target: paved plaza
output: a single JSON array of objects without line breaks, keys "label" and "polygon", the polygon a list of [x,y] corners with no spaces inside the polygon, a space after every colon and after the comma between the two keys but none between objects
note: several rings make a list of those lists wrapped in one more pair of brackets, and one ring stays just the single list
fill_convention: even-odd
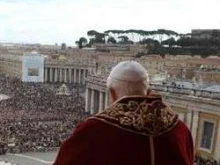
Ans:
[{"label": "paved plaza", "polygon": [[[57,153],[58,152],[30,152],[30,153],[12,154],[0,155],[0,161],[0,165],[8,165],[12,164],[19,165],[52,165],[56,157]],[[6,161],[11,163],[2,163],[5,162]],[[4,162],[1,163],[1,161],[2,161]]]}]

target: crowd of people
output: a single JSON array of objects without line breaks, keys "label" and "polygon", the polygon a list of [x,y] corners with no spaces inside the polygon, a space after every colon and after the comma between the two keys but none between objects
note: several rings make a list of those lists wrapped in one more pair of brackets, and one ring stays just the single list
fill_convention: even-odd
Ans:
[{"label": "crowd of people", "polygon": [[74,126],[81,120],[88,115],[84,111],[85,105],[85,101],[83,94],[85,90],[84,86],[71,84],[67,85],[69,90],[71,91],[71,95],[56,95],[57,91],[62,84],[27,83],[24,83],[17,79],[14,79],[1,75],[0,82],[0,93],[7,95],[11,98],[4,100],[0,100],[0,154],[3,154],[7,152],[17,153],[17,152],[40,151],[46,151],[56,149],[66,138],[70,136],[73,131]]},{"label": "crowd of people", "polygon": [[[57,150],[57,149],[65,139],[71,136],[77,123],[78,123],[90,114],[84,112],[85,106],[85,100],[84,96],[85,90],[85,86],[81,86],[78,84],[67,84],[68,91],[68,95],[57,94],[57,92],[62,85],[63,84],[25,83],[17,79],[7,77],[1,74],[0,79],[0,94],[9,95],[10,99],[0,100],[0,154],[11,153],[32,152]],[[195,164],[202,165],[202,164],[207,165],[209,164],[218,165],[217,161],[210,161],[196,156]]]},{"label": "crowd of people", "polygon": [[205,159],[201,157],[196,157],[195,160],[195,165],[220,165],[220,161],[219,163],[215,160],[211,160],[213,161]]}]

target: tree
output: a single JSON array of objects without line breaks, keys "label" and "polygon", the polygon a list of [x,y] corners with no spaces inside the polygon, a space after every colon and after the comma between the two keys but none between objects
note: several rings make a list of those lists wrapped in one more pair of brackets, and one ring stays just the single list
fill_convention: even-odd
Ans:
[{"label": "tree", "polygon": [[152,36],[153,41],[156,35],[157,35],[157,31],[153,30],[154,31],[150,31],[148,32],[149,36]]},{"label": "tree", "polygon": [[170,54],[172,52],[170,51],[172,47],[172,46],[177,45],[177,43],[173,37],[170,38],[166,40],[162,41],[161,45],[168,45],[168,49],[164,49],[168,51],[169,52],[165,52]]},{"label": "tree", "polygon": [[121,44],[125,44],[128,43],[129,39],[128,37],[123,35],[124,36],[121,36],[117,37],[121,40],[119,41]]},{"label": "tree", "polygon": [[61,50],[66,50],[67,46],[66,43],[62,43],[61,46]]},{"label": "tree", "polygon": [[156,40],[149,38],[147,39],[143,39],[142,41],[138,42],[143,45],[146,44],[154,44],[159,45],[159,42]]},{"label": "tree", "polygon": [[79,40],[79,41],[74,42],[76,43],[76,46],[77,44],[79,48],[82,49],[84,46],[85,48],[85,46],[88,42],[86,38],[85,37],[81,37]]},{"label": "tree", "polygon": [[75,44],[79,46],[79,41],[75,41]]},{"label": "tree", "polygon": [[87,35],[91,37],[93,37],[97,35],[98,33],[98,32],[94,30],[91,30],[87,32]]},{"label": "tree", "polygon": [[114,37],[109,37],[107,41],[107,43],[109,43],[116,44],[117,42]]},{"label": "tree", "polygon": [[194,46],[195,44],[195,43],[194,39],[192,39],[189,37],[182,37],[177,40],[177,45],[184,47]]},{"label": "tree", "polygon": [[162,29],[158,29],[156,32],[157,35],[159,35],[159,39],[161,44],[163,40],[164,35],[165,36],[169,37],[172,36],[170,37],[178,36],[180,35],[176,32],[171,30]]},{"label": "tree", "polygon": [[161,54],[162,50],[161,52],[162,49],[161,44],[156,40],[148,38],[149,39],[144,39],[146,40],[142,41],[142,44],[147,44],[148,55],[149,54]]},{"label": "tree", "polygon": [[130,35],[132,41],[135,41],[135,36],[136,30],[132,29],[128,29],[130,30],[126,30],[125,33]]},{"label": "tree", "polygon": [[163,43],[160,44],[164,45],[168,45],[169,47],[173,47],[171,46],[176,45],[176,42],[174,38],[172,37],[168,39],[161,42]]},{"label": "tree", "polygon": [[104,33],[100,33],[94,30],[91,30],[87,32],[87,34],[90,38],[91,36],[90,40],[89,45],[91,45],[95,43],[105,43],[105,36],[108,34]]},{"label": "tree", "polygon": [[79,44],[80,42],[82,46],[85,46],[88,42],[86,38],[82,37],[79,39]]}]

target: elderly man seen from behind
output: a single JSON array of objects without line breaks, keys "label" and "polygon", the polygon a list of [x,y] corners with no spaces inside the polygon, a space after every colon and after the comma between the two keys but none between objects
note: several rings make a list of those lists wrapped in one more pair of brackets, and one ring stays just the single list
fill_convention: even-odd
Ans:
[{"label": "elderly man seen from behind", "polygon": [[125,61],[118,64],[111,72],[107,80],[107,86],[111,103],[109,107],[103,111],[91,117],[79,124],[73,134],[61,147],[54,165],[193,165],[193,143],[190,131],[184,123],[178,119],[178,115],[168,106],[163,102],[161,96],[148,93],[148,75],[146,70],[138,63],[134,61]]}]

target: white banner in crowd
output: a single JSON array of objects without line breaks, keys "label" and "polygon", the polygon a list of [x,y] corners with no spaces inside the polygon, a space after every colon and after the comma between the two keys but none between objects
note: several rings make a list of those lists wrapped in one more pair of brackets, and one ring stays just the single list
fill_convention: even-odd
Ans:
[{"label": "white banner in crowd", "polygon": [[31,55],[27,55],[23,56],[22,65],[22,81],[25,82],[44,82],[44,57],[39,54],[29,54]]}]

